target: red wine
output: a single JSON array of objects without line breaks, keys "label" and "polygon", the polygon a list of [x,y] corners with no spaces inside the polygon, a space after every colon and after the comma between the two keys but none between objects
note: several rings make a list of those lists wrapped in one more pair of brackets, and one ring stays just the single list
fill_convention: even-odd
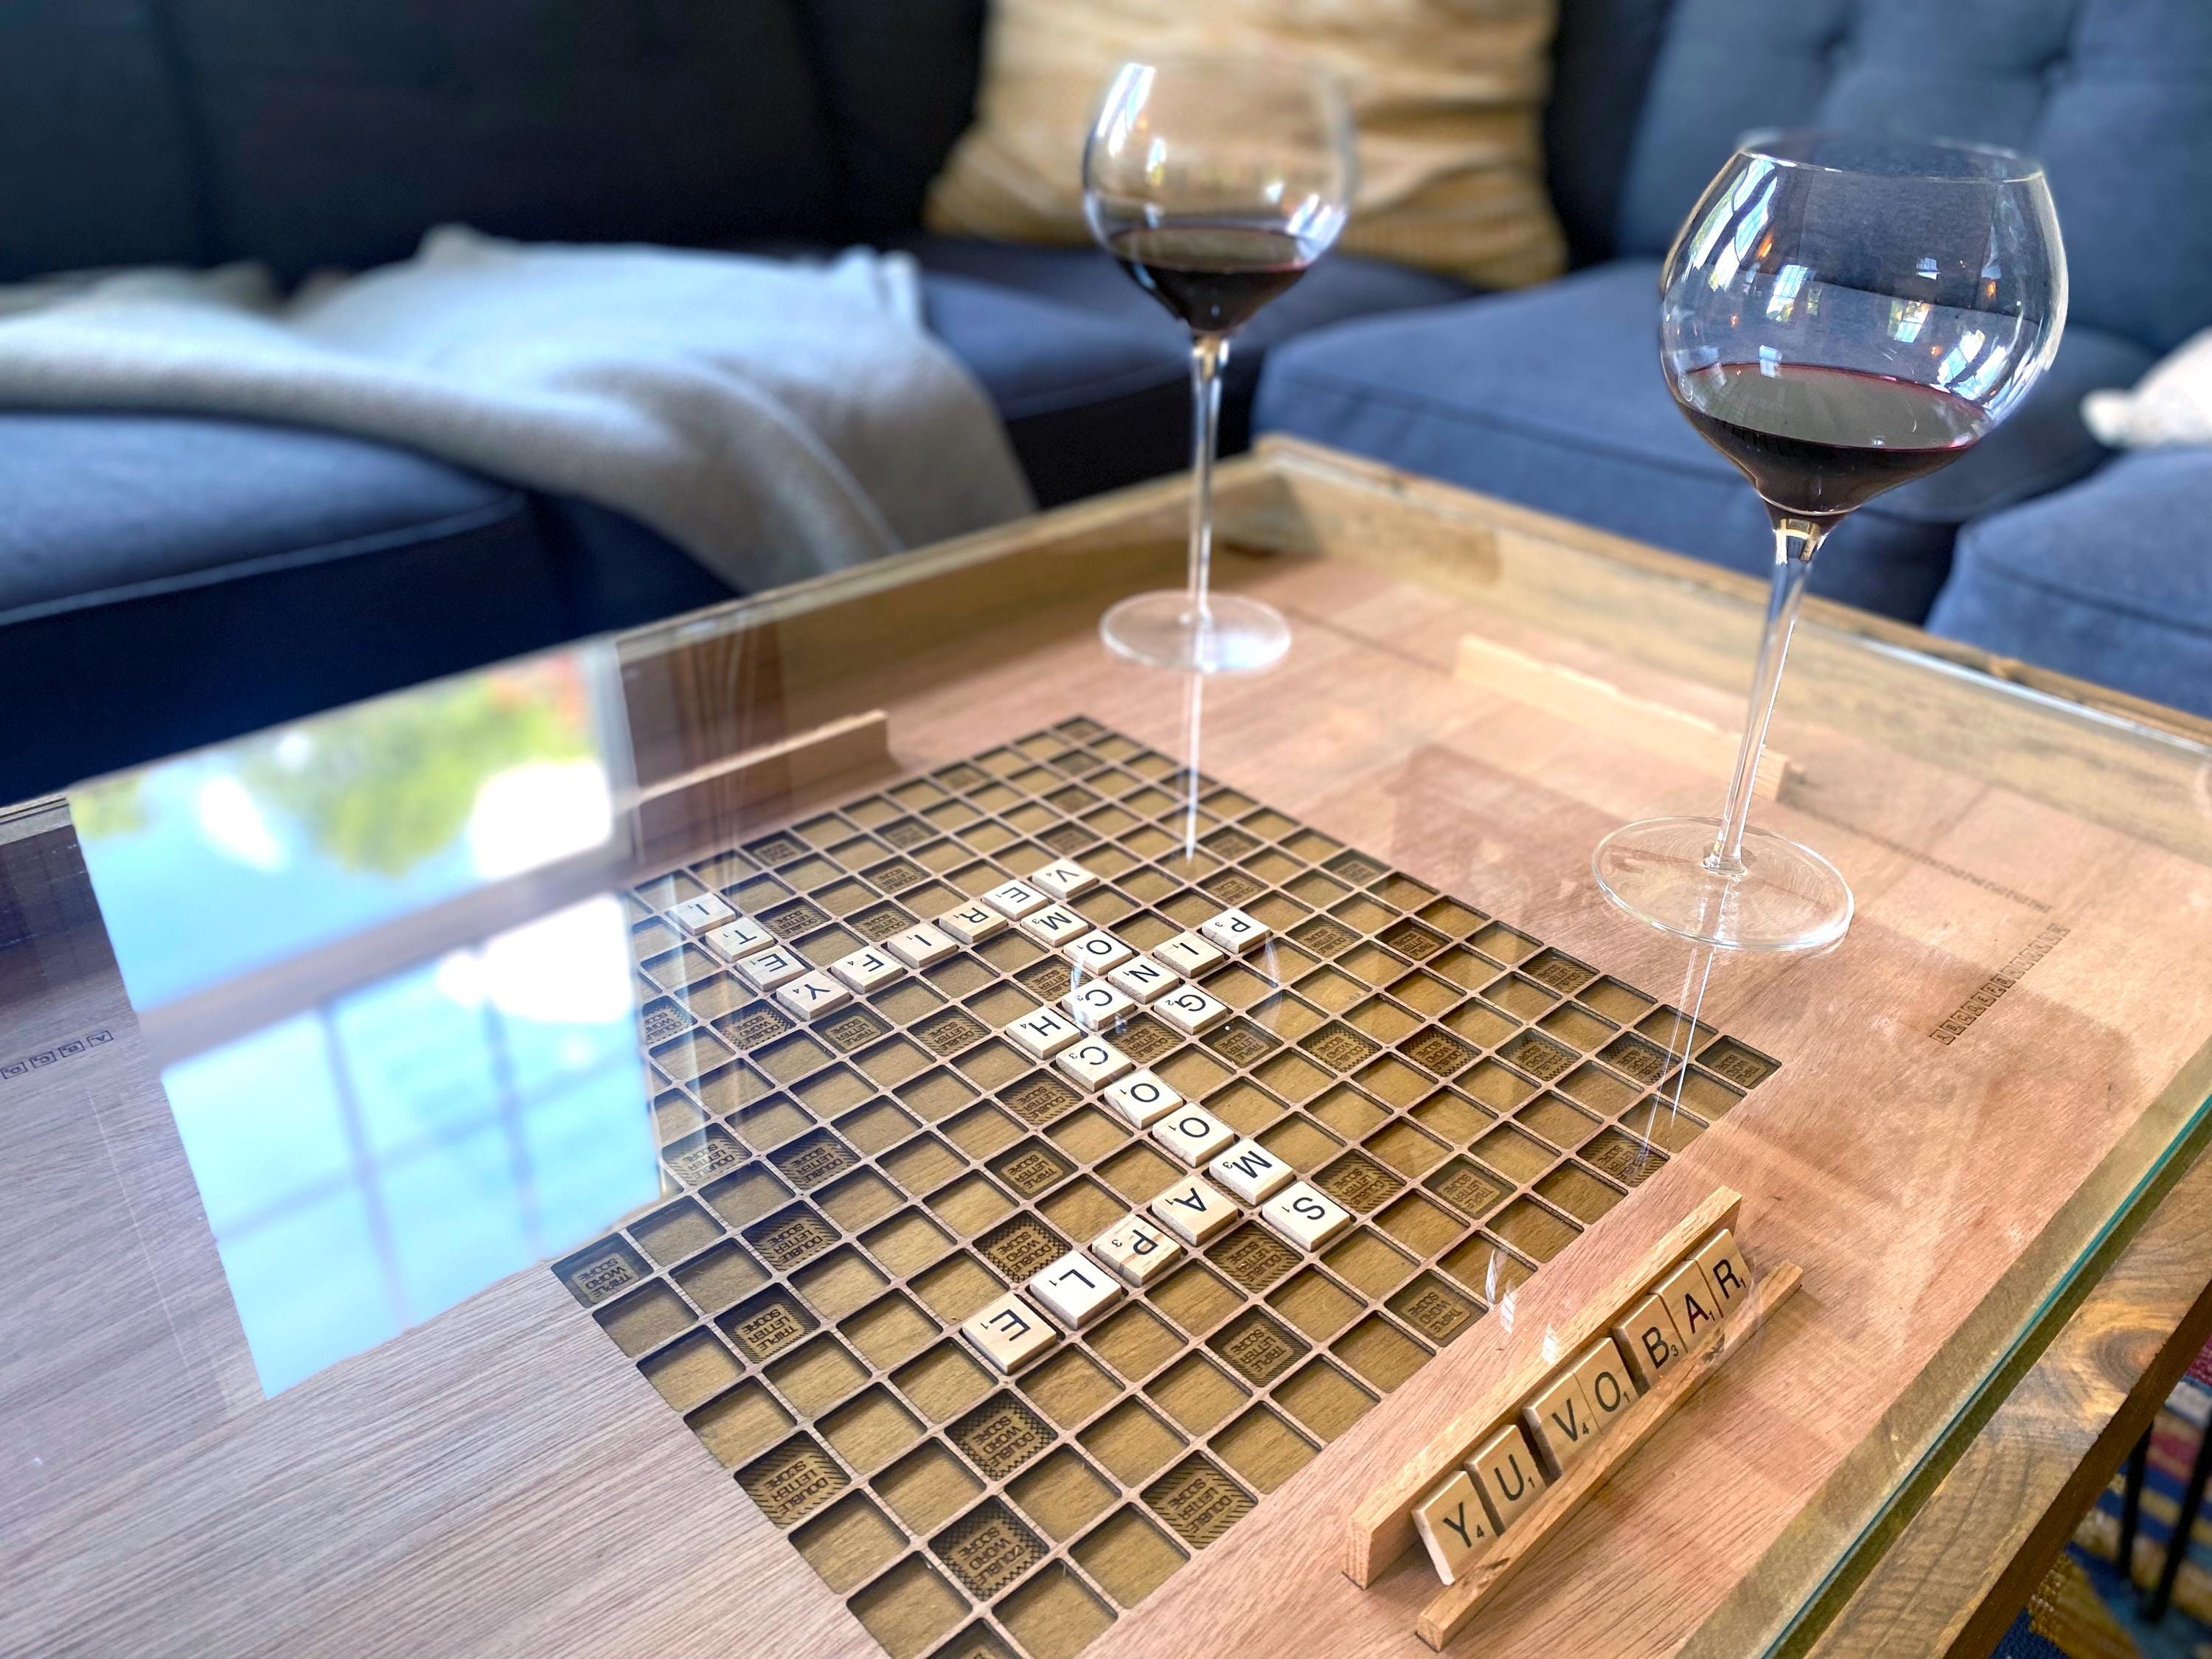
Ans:
[{"label": "red wine", "polygon": [[1990,419],[1978,407],[1940,389],[1878,374],[1843,369],[1754,363],[1726,363],[1686,375],[1674,384],[1676,398],[1695,429],[1748,477],[1768,504],[1795,516],[1832,522],[1881,492],[1929,474],[1956,459],[1987,431]]},{"label": "red wine", "polygon": [[1134,281],[1197,333],[1231,333],[1248,321],[1262,306],[1293,284],[1311,263],[1311,257],[1296,237],[1278,230],[1229,225],[1188,224],[1126,229],[1114,234],[1107,242],[1110,251]]}]

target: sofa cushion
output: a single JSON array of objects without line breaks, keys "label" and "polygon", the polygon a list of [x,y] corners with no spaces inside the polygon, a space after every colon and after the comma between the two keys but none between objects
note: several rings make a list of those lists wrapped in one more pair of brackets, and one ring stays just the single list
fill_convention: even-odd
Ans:
[{"label": "sofa cushion", "polygon": [[194,263],[204,258],[186,118],[163,53],[155,0],[13,0],[0,7],[0,282],[92,266],[142,263]]},{"label": "sofa cushion", "polygon": [[[1292,432],[1747,572],[1765,574],[1771,547],[1764,510],[1742,476],[1699,439],[1674,406],[1658,368],[1656,264],[1615,261],[1536,289],[1324,331],[1279,347],[1264,373],[1255,419],[1259,428]],[[2149,360],[2143,349],[2087,328],[2069,330],[2053,368],[2021,410],[1973,453],[1945,471],[1876,500],[1836,532],[1811,577],[1813,591],[1909,620],[1923,617],[1942,580],[1956,526],[1978,514],[2067,483],[2093,467],[2103,453],[2079,422],[2079,397],[2094,386],[2130,383]]]},{"label": "sofa cushion", "polygon": [[360,268],[407,255],[428,227],[450,221],[522,240],[705,242],[744,235],[836,234],[827,137],[793,0],[705,5],[691,0],[472,0],[471,4],[392,4],[382,0],[161,0],[171,16],[201,139],[220,257],[264,258],[288,276],[322,264]]},{"label": "sofa cushion", "polygon": [[2068,246],[2073,319],[2165,350],[2212,321],[2212,290],[2199,277],[2212,258],[2212,5],[2192,0],[1679,0],[1640,115],[1618,239],[1622,253],[1659,256],[1741,132],[1758,126],[1805,125],[1908,131],[2014,146],[2044,161]]},{"label": "sofa cushion", "polygon": [[2212,448],[2141,451],[2118,457],[2084,482],[1969,525],[1959,539],[1954,570],[1929,619],[1934,632],[2206,716],[2212,716],[2212,564],[2201,551],[2203,529],[2212,513]]},{"label": "sofa cushion", "polygon": [[1613,257],[1621,194],[1636,129],[1635,115],[1645,96],[1673,0],[1561,0],[1553,44],[1552,87],[1544,117],[1547,182],[1565,236],[1571,261],[1577,268]]}]

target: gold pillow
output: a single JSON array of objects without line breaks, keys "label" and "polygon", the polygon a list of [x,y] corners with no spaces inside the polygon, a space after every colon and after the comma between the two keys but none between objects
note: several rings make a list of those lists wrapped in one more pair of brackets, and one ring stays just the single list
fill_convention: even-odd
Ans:
[{"label": "gold pillow", "polygon": [[1544,187],[1540,115],[1547,82],[1556,0],[993,0],[977,115],[931,187],[925,218],[932,230],[1019,241],[1080,242],[1089,239],[1081,211],[1080,163],[1085,139],[1106,84],[1121,62],[1157,55],[1195,52],[1299,56],[1341,76],[1357,121],[1360,179],[1345,249],[1445,271],[1487,288],[1540,282],[1564,269],[1564,241]]}]

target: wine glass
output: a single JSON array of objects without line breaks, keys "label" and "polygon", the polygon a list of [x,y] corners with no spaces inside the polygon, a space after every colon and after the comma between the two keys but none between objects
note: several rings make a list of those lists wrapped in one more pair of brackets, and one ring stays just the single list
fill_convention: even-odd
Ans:
[{"label": "wine glass", "polygon": [[1322,72],[1291,62],[1222,58],[1127,63],[1114,77],[1085,149],[1084,209],[1093,234],[1135,281],[1191,330],[1194,424],[1188,583],[1185,591],[1145,593],[1115,605],[1101,622],[1109,649],[1138,663],[1206,672],[1253,672],[1274,665],[1289,648],[1290,628],[1279,612],[1256,599],[1209,592],[1212,468],[1218,440],[1221,374],[1232,335],[1270,300],[1285,290],[1334,242],[1347,216],[1354,173],[1351,118],[1336,82]]},{"label": "wine glass", "polygon": [[2068,300],[2064,255],[2049,191],[2039,164],[1997,147],[1796,131],[1747,137],[1686,219],[1662,274],[1661,362],[1670,389],[1693,428],[1748,478],[1767,507],[1774,532],[1772,583],[1741,744],[1720,817],[1648,819],[1613,831],[1594,854],[1595,878],[1612,901],[1656,927],[1703,943],[1741,950],[1806,950],[1833,942],[1848,927],[1853,903],[1845,879],[1825,858],[1788,838],[1746,825],[1753,783],[1808,572],[1823,538],[1849,513],[1879,494],[1954,462],[2017,405],[2046,368],[2060,338]]}]

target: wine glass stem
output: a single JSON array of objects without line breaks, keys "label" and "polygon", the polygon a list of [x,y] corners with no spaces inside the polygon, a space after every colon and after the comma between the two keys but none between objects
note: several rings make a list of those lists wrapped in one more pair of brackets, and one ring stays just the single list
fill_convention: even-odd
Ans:
[{"label": "wine glass stem", "polygon": [[1191,614],[1200,629],[1210,626],[1212,618],[1208,599],[1212,527],[1212,472],[1218,440],[1221,370],[1228,357],[1229,342],[1225,334],[1200,333],[1194,336],[1192,358],[1193,416],[1193,476],[1188,559],[1188,600]]},{"label": "wine glass stem", "polygon": [[1748,701],[1747,714],[1714,846],[1706,860],[1708,867],[1723,875],[1740,875],[1743,868],[1741,854],[1756,779],[1787,655],[1813,560],[1827,527],[1778,513],[1773,515],[1775,552],[1768,609]]}]

